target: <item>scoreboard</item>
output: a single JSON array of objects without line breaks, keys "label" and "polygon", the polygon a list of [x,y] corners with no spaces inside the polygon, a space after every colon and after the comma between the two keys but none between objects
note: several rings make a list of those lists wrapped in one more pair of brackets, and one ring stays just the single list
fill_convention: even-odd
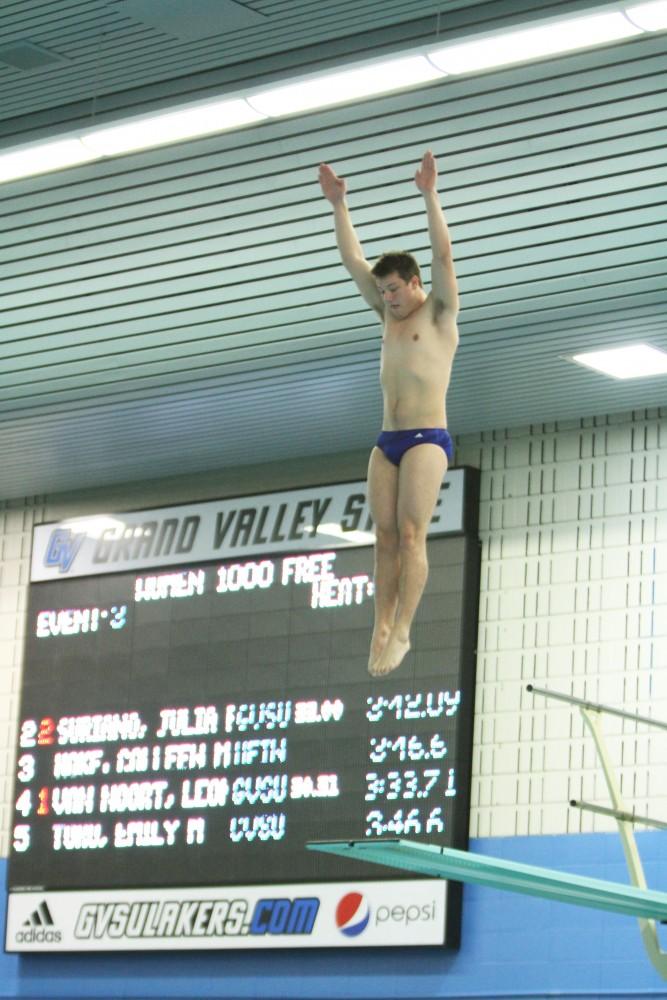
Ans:
[{"label": "scoreboard", "polygon": [[478,588],[477,481],[474,469],[450,471],[428,536],[430,576],[413,629],[412,649],[399,669],[382,680],[368,675],[367,662],[373,614],[373,537],[362,484],[356,483],[39,526],[35,532],[17,749],[6,950],[14,951],[457,944],[460,918],[460,887],[334,857],[306,850],[308,841],[400,836],[461,848],[467,844]]}]

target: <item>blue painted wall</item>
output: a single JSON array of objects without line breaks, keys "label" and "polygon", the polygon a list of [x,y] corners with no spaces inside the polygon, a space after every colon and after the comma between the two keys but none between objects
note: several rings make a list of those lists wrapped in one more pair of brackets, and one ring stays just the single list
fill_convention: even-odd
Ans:
[{"label": "blue painted wall", "polygon": [[[0,956],[0,998],[137,1000],[145,998],[217,998],[265,1000],[362,1000],[494,997],[539,999],[544,997],[607,998],[667,997],[667,984],[648,963],[636,919],[476,886],[465,886],[461,950],[453,955],[438,949],[390,949],[300,952],[288,951],[106,955]],[[586,834],[569,836],[497,838],[472,841],[472,851],[616,881],[628,882],[620,841],[616,834]],[[667,891],[667,832],[639,833],[638,842],[649,886]],[[7,862],[1,861],[3,893]],[[661,944],[667,951],[667,933]]]}]

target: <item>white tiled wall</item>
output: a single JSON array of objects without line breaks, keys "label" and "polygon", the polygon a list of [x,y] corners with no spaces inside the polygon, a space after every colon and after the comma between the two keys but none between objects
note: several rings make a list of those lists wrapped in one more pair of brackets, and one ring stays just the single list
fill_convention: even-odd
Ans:
[{"label": "white tiled wall", "polygon": [[[593,744],[576,709],[526,692],[529,683],[667,720],[667,409],[468,436],[457,441],[457,462],[482,468],[480,533],[483,542],[471,835],[478,836],[557,833],[614,828],[611,820],[567,807],[571,798],[609,804]],[[7,855],[18,693],[31,530],[33,522],[110,508],[108,492],[98,496],[0,503],[0,853]],[[667,732],[609,717],[604,727],[628,808],[667,820]],[[113,509],[126,509],[317,482],[309,468],[296,469],[292,482],[283,466],[279,483],[269,469],[233,483],[148,484],[114,496]],[[339,471],[341,480],[364,476],[365,456],[347,457],[338,464],[327,460],[327,479]]]},{"label": "white tiled wall", "polygon": [[[472,836],[550,833],[613,828],[613,821],[567,806],[570,798],[610,805],[603,776],[597,762],[594,745],[577,709],[527,692],[528,683],[667,721],[667,411],[662,410],[483,434],[458,441],[457,463],[476,465],[482,470],[481,533],[483,548],[477,681],[477,709],[471,825]],[[604,731],[628,807],[641,814],[667,819],[667,731],[605,716]]]}]

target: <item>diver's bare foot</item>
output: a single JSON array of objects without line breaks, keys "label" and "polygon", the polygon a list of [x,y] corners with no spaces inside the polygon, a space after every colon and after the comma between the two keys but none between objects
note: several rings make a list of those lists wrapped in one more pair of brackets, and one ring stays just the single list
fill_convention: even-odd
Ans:
[{"label": "diver's bare foot", "polygon": [[373,667],[383,652],[391,635],[391,627],[377,627],[373,632],[371,640],[368,664],[369,672],[373,673]]},{"label": "diver's bare foot", "polygon": [[374,676],[384,676],[397,669],[410,649],[410,643],[408,638],[404,640],[392,633],[384,649],[379,657],[369,668],[370,674]]}]

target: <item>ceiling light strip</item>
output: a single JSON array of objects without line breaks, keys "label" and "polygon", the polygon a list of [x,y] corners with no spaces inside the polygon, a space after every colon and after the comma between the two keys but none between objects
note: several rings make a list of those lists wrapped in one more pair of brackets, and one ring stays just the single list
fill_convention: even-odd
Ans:
[{"label": "ceiling light strip", "polygon": [[573,355],[571,359],[576,363],[620,380],[650,377],[667,374],[667,353],[644,343],[638,343],[612,348]]},{"label": "ceiling light strip", "polygon": [[562,20],[452,45],[448,45],[427,53],[429,59],[439,68],[451,75],[490,69],[515,63],[556,55],[618,41],[643,33],[643,29],[634,24],[620,12]]},{"label": "ceiling light strip", "polygon": [[109,157],[239,128],[270,118],[278,118],[418,86],[446,76],[481,71],[611,43],[647,32],[667,30],[667,0],[655,0],[626,8],[552,21],[476,38],[381,61],[369,62],[338,71],[322,73],[268,88],[153,115],[146,115],[101,128],[90,128],[64,138],[26,145],[0,154],[0,183]]}]

